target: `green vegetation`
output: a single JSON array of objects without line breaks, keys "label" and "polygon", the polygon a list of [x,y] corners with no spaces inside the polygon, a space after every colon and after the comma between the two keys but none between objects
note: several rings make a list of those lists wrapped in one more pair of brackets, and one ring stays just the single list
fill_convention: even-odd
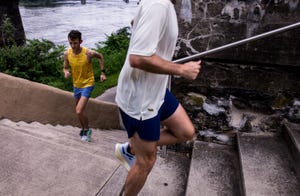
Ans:
[{"label": "green vegetation", "polygon": [[57,0],[20,0],[20,5],[25,6],[41,6],[52,5],[50,4],[54,2]]},{"label": "green vegetation", "polygon": [[15,36],[16,29],[13,25],[10,19],[10,18],[6,17],[8,16],[6,15],[3,16],[3,22],[1,27],[0,25],[0,30],[3,43],[4,47],[5,46],[16,44],[14,38],[14,34]]},{"label": "green vegetation", "polygon": [[57,87],[65,89],[68,87],[62,81],[63,77],[62,72],[62,60],[61,56],[66,47],[60,46],[56,46],[53,42],[46,40],[28,40],[24,46],[18,46],[14,45],[6,47],[0,49],[0,68],[2,72],[15,76],[24,78],[33,81],[37,82],[51,85],[55,84]]},{"label": "green vegetation", "polygon": [[[96,82],[95,88],[92,94],[92,97],[95,97],[103,93],[107,89],[116,86],[119,73],[122,67],[126,57],[127,51],[129,44],[130,36],[129,31],[129,27],[126,27],[119,30],[115,33],[113,33],[109,36],[105,36],[107,37],[106,41],[98,43],[95,50],[103,54],[104,58],[107,78],[107,80],[101,83],[100,82]],[[100,73],[99,64],[96,60],[92,62],[93,64],[95,75],[95,81],[99,80]]]},{"label": "green vegetation", "polygon": [[130,36],[129,31],[129,27],[126,27],[119,30],[115,33],[113,33],[109,36],[105,36],[107,37],[106,41],[102,42],[100,42],[97,44],[97,51],[102,53],[104,56],[106,68],[107,66],[108,68],[106,71],[107,75],[112,74],[120,71],[123,65],[124,61],[126,57],[127,51],[129,44],[129,38]]},{"label": "green vegetation", "polygon": [[[28,40],[24,46],[18,46],[14,45],[0,48],[0,68],[1,72],[18,77],[21,77],[32,81],[41,83],[56,87],[65,90],[72,91],[72,79],[64,79],[62,70],[63,64],[63,53],[66,49],[66,46],[59,45],[57,46],[52,42],[48,40],[38,40]],[[106,70],[107,80],[101,83],[99,82],[100,70],[98,60],[93,60],[93,65],[95,73],[96,85],[92,97],[96,97],[103,93],[106,89],[116,85],[118,76],[126,57],[127,48],[128,48],[130,35],[128,32],[128,27],[125,27],[107,37],[107,40],[103,42],[99,42],[95,50],[102,53],[104,57]]]}]

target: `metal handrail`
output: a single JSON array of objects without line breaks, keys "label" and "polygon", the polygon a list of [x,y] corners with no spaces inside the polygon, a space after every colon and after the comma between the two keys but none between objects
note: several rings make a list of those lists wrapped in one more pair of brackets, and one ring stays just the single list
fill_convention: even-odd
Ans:
[{"label": "metal handrail", "polygon": [[206,55],[214,53],[230,48],[237,46],[253,41],[264,38],[265,37],[283,32],[300,27],[300,22],[299,22],[284,27],[269,31],[269,32],[264,33],[248,38],[238,41],[228,44],[206,51],[190,56],[175,60],[174,63],[184,63],[189,61],[194,60]]}]

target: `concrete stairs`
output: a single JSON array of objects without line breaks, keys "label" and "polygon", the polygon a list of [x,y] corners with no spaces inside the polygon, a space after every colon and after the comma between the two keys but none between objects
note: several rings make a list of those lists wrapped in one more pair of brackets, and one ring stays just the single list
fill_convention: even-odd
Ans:
[{"label": "concrete stairs", "polygon": [[32,123],[18,122],[16,123],[3,118],[0,122],[0,131],[1,135],[0,144],[0,195],[32,195],[96,195],[105,184],[112,174],[120,165],[113,155],[114,143],[118,141],[126,141],[126,136],[123,131],[113,130],[105,131],[93,130],[93,141],[88,143],[80,141],[78,136],[79,128],[68,126],[65,127],[61,126],[44,125],[36,122]]},{"label": "concrete stairs", "polygon": [[[300,129],[298,124],[293,124],[284,120],[281,133],[239,133],[234,138],[236,142],[231,146],[194,140],[192,153],[168,150],[165,156],[160,149],[156,164],[140,194],[142,196],[219,196],[296,196],[300,196],[300,146]],[[78,139],[79,128],[70,126],[56,126],[37,123],[13,122],[3,118],[0,122],[0,195],[11,196],[65,195],[76,196],[116,196],[121,194],[127,173],[125,169],[113,155],[115,143],[127,141],[127,133],[121,130],[107,130],[93,129],[92,142],[83,142]]]},{"label": "concrete stairs", "polygon": [[[79,139],[79,128],[70,126],[53,125],[37,123],[13,122],[7,119],[1,119],[0,124],[0,195],[7,196],[79,196],[85,196],[106,195],[104,196],[119,195],[122,191],[127,173],[127,171],[114,156],[114,146],[116,142],[123,142],[127,141],[127,135],[125,131],[119,130],[107,130],[93,129],[92,142],[84,142]],[[154,170],[148,178],[147,183],[140,195],[183,195],[185,190],[186,182],[190,160],[186,154],[178,153],[174,153],[170,151],[167,157],[163,158],[159,155]]]},{"label": "concrete stairs", "polygon": [[237,152],[236,149],[231,146],[227,146],[213,143],[209,143],[200,141],[195,141],[192,155],[191,164],[187,186],[186,193],[185,195],[190,196],[211,196],[224,195],[239,196],[241,192],[240,188],[241,184],[241,178],[239,174],[240,168],[239,168]]},{"label": "concrete stairs", "polygon": [[300,144],[300,129],[299,124],[294,124],[284,121],[282,128],[282,133],[239,133],[236,137],[236,144],[233,146],[228,146],[198,141],[194,143],[191,166],[185,195],[190,196],[200,195],[205,196],[223,195],[238,196],[240,195],[245,196],[300,196],[300,174],[299,170]]}]

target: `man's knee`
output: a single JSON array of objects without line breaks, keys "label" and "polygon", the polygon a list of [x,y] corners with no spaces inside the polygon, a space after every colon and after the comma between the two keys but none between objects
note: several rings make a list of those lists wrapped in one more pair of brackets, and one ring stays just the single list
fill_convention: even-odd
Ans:
[{"label": "man's knee", "polygon": [[195,129],[193,125],[192,125],[188,127],[186,127],[186,130],[182,132],[181,138],[181,142],[183,142],[188,141],[193,139],[195,135]]},{"label": "man's knee", "polygon": [[187,140],[192,140],[194,138],[195,134],[195,129],[193,125],[189,130],[186,135]]},{"label": "man's knee", "polygon": [[155,164],[156,160],[156,151],[154,151],[150,153],[147,153],[143,155],[139,158],[140,157],[137,157],[136,164],[140,169],[140,171],[148,174],[152,169]]},{"label": "man's knee", "polygon": [[83,113],[83,109],[79,107],[76,107],[76,111],[75,111],[77,115],[82,115]]},{"label": "man's knee", "polygon": [[148,175],[151,171],[155,164],[156,158],[154,159],[149,159],[148,161],[138,162],[137,160],[136,165],[138,167],[139,167],[140,172],[145,174]]}]

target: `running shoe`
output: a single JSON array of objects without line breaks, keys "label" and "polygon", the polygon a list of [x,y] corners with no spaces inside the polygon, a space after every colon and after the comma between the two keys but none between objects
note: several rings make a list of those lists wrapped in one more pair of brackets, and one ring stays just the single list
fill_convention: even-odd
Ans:
[{"label": "running shoe", "polygon": [[90,142],[91,140],[92,129],[88,129],[86,133],[86,140],[84,141]]},{"label": "running shoe", "polygon": [[80,135],[82,141],[85,141],[90,142],[91,140],[91,138],[92,130],[90,129],[86,130],[81,130],[79,135]]},{"label": "running shoe", "polygon": [[82,140],[86,140],[86,135],[84,130],[82,129],[79,134],[79,135],[81,139]]},{"label": "running shoe", "polygon": [[135,156],[128,152],[127,153],[127,149],[129,144],[128,142],[122,144],[118,143],[115,146],[115,156],[118,158],[128,171],[131,169],[135,161]]}]

